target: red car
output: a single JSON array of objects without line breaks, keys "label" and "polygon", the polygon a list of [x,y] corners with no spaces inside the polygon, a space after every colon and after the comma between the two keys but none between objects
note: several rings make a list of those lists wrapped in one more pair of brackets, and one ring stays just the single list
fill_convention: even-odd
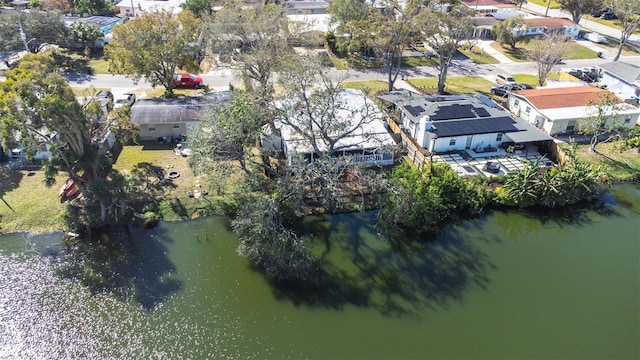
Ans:
[{"label": "red car", "polygon": [[191,88],[201,88],[204,86],[203,79],[190,74],[175,74],[174,77],[174,87]]}]

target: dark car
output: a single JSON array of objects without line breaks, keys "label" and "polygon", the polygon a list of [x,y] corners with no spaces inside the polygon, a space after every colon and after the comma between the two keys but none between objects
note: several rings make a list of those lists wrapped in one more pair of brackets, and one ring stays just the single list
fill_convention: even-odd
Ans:
[{"label": "dark car", "polygon": [[491,87],[491,93],[495,95],[501,96],[505,96],[514,89],[514,85],[510,84],[505,84],[501,85],[495,85]]},{"label": "dark car", "polygon": [[100,90],[102,91],[98,91],[95,96],[99,99],[107,99],[113,101],[114,99],[113,93],[111,91],[105,90]]},{"label": "dark car", "polygon": [[506,96],[509,92],[517,90],[523,90],[532,89],[532,86],[525,84],[518,83],[516,84],[511,84],[495,85],[491,87],[491,93],[495,95],[502,96]]},{"label": "dark car", "polygon": [[618,19],[618,18],[614,12],[607,11],[609,12],[605,12],[600,15],[600,18],[605,20]]},{"label": "dark car", "polygon": [[482,170],[489,173],[496,174],[500,172],[501,167],[499,163],[494,161],[489,161],[485,163]]}]

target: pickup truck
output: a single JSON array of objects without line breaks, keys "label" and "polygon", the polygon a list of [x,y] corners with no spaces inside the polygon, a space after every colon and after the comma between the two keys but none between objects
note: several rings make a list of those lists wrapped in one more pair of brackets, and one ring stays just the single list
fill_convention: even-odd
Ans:
[{"label": "pickup truck", "polygon": [[201,88],[204,86],[203,79],[190,74],[175,74],[174,77],[174,87],[191,88]]}]

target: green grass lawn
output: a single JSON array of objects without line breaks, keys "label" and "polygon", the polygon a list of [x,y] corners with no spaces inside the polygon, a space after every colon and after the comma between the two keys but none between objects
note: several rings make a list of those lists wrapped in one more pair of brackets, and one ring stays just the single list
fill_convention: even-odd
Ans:
[{"label": "green grass lawn", "polygon": [[56,184],[51,187],[46,187],[43,182],[44,176],[43,171],[26,171],[3,168],[0,171],[0,227],[0,233],[23,231],[35,233],[44,233],[64,230],[65,226],[63,216],[66,206],[57,195],[59,189],[67,178],[62,175],[58,176]]},{"label": "green grass lawn", "polygon": [[606,165],[606,172],[613,181],[627,181],[636,178],[640,175],[640,156],[636,149],[620,150],[621,146],[621,142],[610,142],[608,143],[598,144],[596,148],[597,152],[590,152],[588,144],[578,146],[577,156],[581,160],[595,165],[602,164]]},{"label": "green grass lawn", "polygon": [[[546,0],[528,0],[529,3],[545,7],[547,7],[548,3]],[[557,2],[552,0],[549,8],[556,9],[561,7],[560,3]]]},{"label": "green grass lawn", "polygon": [[[584,26],[587,27],[589,26],[589,21],[593,22],[614,28],[614,29],[621,30],[621,24],[619,20],[615,19],[607,20],[599,18],[591,17],[593,16],[586,14],[588,15],[583,15],[583,19],[587,20]],[[640,28],[639,28],[634,31],[634,34],[640,34]]]},{"label": "green grass lawn", "polygon": [[[462,94],[477,93],[490,94],[490,87],[495,83],[478,76],[462,76],[458,77],[449,77],[446,82],[445,86],[445,90],[453,93]],[[424,93],[434,93],[437,89],[437,78],[413,78],[406,81],[419,90]]]},{"label": "green grass lawn", "polygon": [[[542,40],[532,40],[528,43],[520,42],[516,44],[516,48],[511,48],[509,45],[504,47],[496,42],[492,43],[491,46],[495,49],[499,51],[512,60],[518,62],[528,62],[532,61],[529,57],[527,52],[536,42]],[[586,59],[597,58],[597,52],[574,42],[568,42],[564,51],[563,59],[567,60],[580,59]]]},{"label": "green grass lawn", "polygon": [[466,49],[459,49],[458,51],[464,55],[468,58],[473,62],[477,64],[495,64],[499,63],[499,61],[481,49],[475,47],[470,50]]},{"label": "green grass lawn", "polygon": [[[173,221],[190,219],[221,212],[220,205],[224,199],[211,194],[197,198],[189,196],[189,191],[193,193],[196,189],[200,190],[209,188],[206,175],[196,178],[189,167],[186,157],[176,156],[173,152],[174,144],[161,144],[154,142],[144,142],[144,145],[124,146],[113,168],[126,174],[137,167],[150,168],[164,171],[166,175],[169,171],[177,171],[181,176],[163,185],[161,197],[156,200],[158,211],[164,220]],[[196,184],[200,184],[201,188],[197,188]]]},{"label": "green grass lawn", "polygon": [[343,82],[342,85],[343,87],[361,90],[370,95],[375,95],[384,92],[388,91],[388,83],[383,81],[377,80],[368,80],[366,81],[359,81]]}]

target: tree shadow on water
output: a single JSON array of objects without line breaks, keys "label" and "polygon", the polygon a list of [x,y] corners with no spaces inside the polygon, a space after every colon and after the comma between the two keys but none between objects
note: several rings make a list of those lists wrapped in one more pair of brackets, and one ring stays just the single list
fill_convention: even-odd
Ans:
[{"label": "tree shadow on water", "polygon": [[331,233],[315,233],[317,239],[323,239],[332,245],[332,250],[325,254],[318,277],[303,283],[272,283],[275,296],[279,299],[288,300],[299,306],[341,309],[348,305],[374,309],[385,315],[394,316],[419,316],[424,309],[437,310],[450,307],[453,303],[463,303],[465,293],[474,288],[485,289],[489,281],[487,272],[494,267],[487,256],[476,246],[466,233],[478,225],[472,221],[466,223],[467,229],[462,226],[448,228],[447,232],[431,239],[408,238],[380,239],[372,227],[373,219],[363,219],[356,215],[341,215],[330,220],[334,225],[324,229]]},{"label": "tree shadow on water", "polygon": [[172,241],[161,233],[154,231],[155,236],[150,236],[141,229],[125,226],[114,228],[105,229],[94,233],[86,239],[76,239],[62,256],[57,257],[56,271],[59,276],[67,278],[77,279],[93,293],[111,293],[123,301],[135,301],[144,309],[151,311],[173,294],[181,290],[184,285],[170,276],[176,269],[167,256],[166,242]]}]

